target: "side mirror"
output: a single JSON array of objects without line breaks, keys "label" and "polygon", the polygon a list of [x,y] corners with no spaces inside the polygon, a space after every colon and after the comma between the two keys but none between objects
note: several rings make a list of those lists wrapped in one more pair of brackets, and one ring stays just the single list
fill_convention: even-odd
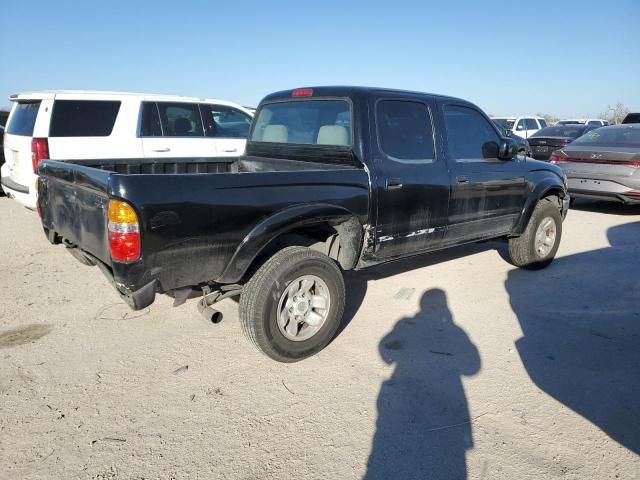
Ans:
[{"label": "side mirror", "polygon": [[524,130],[524,126],[522,125],[518,125],[516,128],[517,131],[521,131]]},{"label": "side mirror", "polygon": [[511,160],[517,155],[518,151],[518,144],[513,139],[509,138],[505,138],[501,140],[497,157],[502,160]]},{"label": "side mirror", "polygon": [[499,158],[499,147],[498,143],[491,141],[482,144],[482,152],[483,158],[488,159],[492,159]]}]

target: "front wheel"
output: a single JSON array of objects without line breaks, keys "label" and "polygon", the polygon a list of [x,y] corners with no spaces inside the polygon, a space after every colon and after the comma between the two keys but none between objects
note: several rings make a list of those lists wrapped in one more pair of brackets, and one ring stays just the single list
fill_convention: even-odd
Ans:
[{"label": "front wheel", "polygon": [[341,271],[334,261],[322,253],[303,247],[286,247],[278,252],[260,267],[243,289],[239,304],[241,325],[244,333],[258,350],[275,360],[282,362],[296,362],[317,353],[329,343],[335,334],[342,318],[345,302],[345,286]]},{"label": "front wheel", "polygon": [[552,262],[560,243],[562,232],[562,217],[558,206],[554,203],[552,198],[544,198],[537,203],[525,230],[521,236],[509,239],[509,256],[512,264],[521,268],[532,269],[539,269],[544,268]]}]

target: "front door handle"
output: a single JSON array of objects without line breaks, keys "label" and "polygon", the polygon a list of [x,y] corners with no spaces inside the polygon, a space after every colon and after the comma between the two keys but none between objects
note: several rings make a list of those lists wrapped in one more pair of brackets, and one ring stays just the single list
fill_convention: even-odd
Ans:
[{"label": "front door handle", "polygon": [[236,148],[232,148],[228,149],[224,149],[223,152],[226,153],[230,153],[237,152],[238,149]]},{"label": "front door handle", "polygon": [[153,152],[169,152],[170,150],[169,146],[164,148],[152,149]]},{"label": "front door handle", "polygon": [[456,177],[457,184],[464,184],[469,183],[469,181],[467,177],[465,176],[460,176]]},{"label": "front door handle", "polygon": [[391,178],[386,180],[385,189],[387,190],[401,189],[403,186],[401,179],[397,178]]}]

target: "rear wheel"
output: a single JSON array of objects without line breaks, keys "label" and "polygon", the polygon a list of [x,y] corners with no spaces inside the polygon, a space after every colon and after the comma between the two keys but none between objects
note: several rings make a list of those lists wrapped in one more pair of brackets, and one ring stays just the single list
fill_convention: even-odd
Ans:
[{"label": "rear wheel", "polygon": [[509,256],[512,264],[519,267],[529,269],[539,269],[544,268],[552,262],[560,243],[562,232],[562,219],[559,208],[553,201],[553,196],[540,200],[534,209],[526,229],[520,237],[509,238]]},{"label": "rear wheel", "polygon": [[273,359],[283,362],[296,362],[317,353],[328,344],[333,337],[341,321],[345,302],[345,287],[341,271],[334,261],[322,253],[303,247],[286,247],[278,252],[259,268],[248,283],[244,286],[239,305],[241,325],[244,333],[257,349]]}]

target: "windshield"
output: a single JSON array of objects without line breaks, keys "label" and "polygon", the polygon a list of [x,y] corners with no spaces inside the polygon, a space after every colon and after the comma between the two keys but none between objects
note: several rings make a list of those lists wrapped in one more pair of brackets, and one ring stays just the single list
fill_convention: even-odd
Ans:
[{"label": "windshield", "polygon": [[263,142],[314,145],[351,145],[351,114],[348,101],[340,100],[295,100],[266,104],[261,107],[257,116],[251,138],[255,142]]},{"label": "windshield", "polygon": [[532,137],[567,137],[576,138],[580,136],[586,128],[580,125],[574,126],[567,126],[557,126],[544,128],[535,133]]},{"label": "windshield", "polygon": [[582,136],[573,142],[572,145],[594,146],[617,147],[635,147],[640,148],[640,128],[631,125],[627,126],[616,126],[599,128],[591,131]]},{"label": "windshield", "polygon": [[514,120],[502,118],[495,118],[491,120],[502,130],[512,130],[515,122]]}]

